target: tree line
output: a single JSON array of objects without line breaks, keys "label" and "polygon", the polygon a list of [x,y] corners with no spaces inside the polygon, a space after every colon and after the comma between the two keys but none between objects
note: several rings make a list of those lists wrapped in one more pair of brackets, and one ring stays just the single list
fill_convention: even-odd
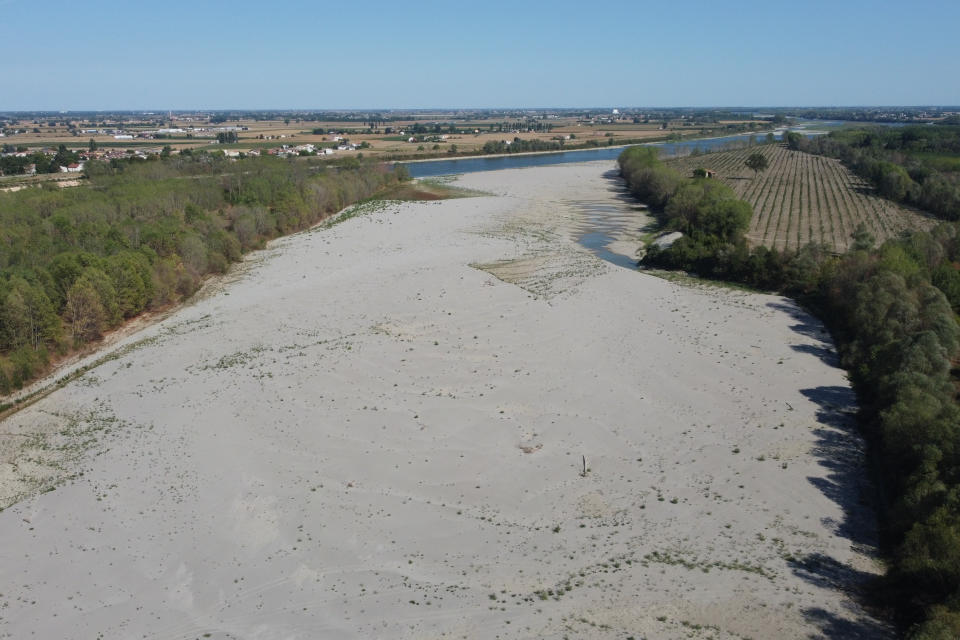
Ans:
[{"label": "tree line", "polygon": [[87,163],[89,185],[61,190],[53,185],[0,194],[0,344],[0,393],[10,393],[43,372],[53,354],[62,354],[99,338],[103,332],[144,311],[174,303],[194,293],[206,275],[223,272],[247,250],[261,247],[268,239],[300,230],[406,176],[406,170],[352,160],[338,167],[266,157],[230,161],[214,154],[198,153],[140,162]]},{"label": "tree line", "polygon": [[509,144],[505,141],[489,141],[484,144],[482,148],[482,153],[487,154],[519,153],[521,152],[544,151],[561,150],[563,147],[560,142],[536,139],[521,139],[517,136]]},{"label": "tree line", "polygon": [[795,133],[788,138],[791,148],[840,159],[855,173],[872,184],[880,194],[892,200],[919,207],[947,220],[960,220],[960,126],[942,125],[864,128],[837,131],[825,136],[807,138]]},{"label": "tree line", "polygon": [[925,122],[928,117],[941,115],[942,111],[938,108],[926,107],[861,107],[857,108],[849,107],[842,107],[830,108],[817,107],[813,108],[780,108],[781,113],[791,116],[801,118],[866,122]]},{"label": "tree line", "polygon": [[[61,166],[68,166],[79,161],[79,157],[77,153],[69,150],[65,145],[60,144],[56,153],[52,156],[36,151],[25,156],[7,155],[0,156],[0,175],[21,175],[25,173],[28,165],[34,164],[36,173],[59,173]],[[13,153],[12,145],[4,145],[3,153]],[[17,150],[26,152],[26,148],[22,147]]]},{"label": "tree line", "polygon": [[651,247],[642,262],[646,265],[692,271],[702,276],[735,281],[794,296],[825,321],[833,335],[860,402],[859,425],[870,446],[868,456],[882,496],[880,512],[882,543],[889,560],[889,570],[872,592],[913,640],[960,638],[960,408],[957,403],[957,379],[954,367],[960,345],[960,330],[956,315],[960,308],[960,223],[946,222],[929,232],[917,231],[874,248],[874,239],[862,227],[856,231],[852,248],[839,257],[821,245],[808,245],[797,251],[780,252],[761,246],[749,248],[743,235],[749,221],[749,205],[735,200],[729,190],[710,179],[686,179],[660,162],[652,150],[632,147],[620,155],[620,170],[631,192],[654,209],[668,227],[686,234],[667,248]]}]

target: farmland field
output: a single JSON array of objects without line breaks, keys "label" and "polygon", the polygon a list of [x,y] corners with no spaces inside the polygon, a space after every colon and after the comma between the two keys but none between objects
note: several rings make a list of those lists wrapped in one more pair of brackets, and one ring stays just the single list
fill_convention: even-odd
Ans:
[{"label": "farmland field", "polygon": [[[790,150],[782,145],[765,145],[698,156],[689,156],[668,161],[670,166],[688,176],[697,168],[714,170],[717,178],[732,187],[738,196],[752,205],[753,215],[747,237],[751,244],[783,249],[796,249],[810,242],[822,243],[838,251],[845,251],[851,242],[851,235],[861,222],[880,242],[910,229],[927,229],[933,226],[935,220],[876,195],[871,186],[848,170],[837,160]],[[755,152],[763,153],[769,161],[769,168],[755,176],[744,164],[748,156]]]},{"label": "farmland field", "polygon": [[[2,128],[9,130],[3,142],[32,149],[65,145],[71,149],[86,149],[91,139],[102,149],[119,148],[158,153],[167,144],[174,150],[246,150],[305,144],[330,146],[334,143],[333,130],[357,145],[365,142],[369,146],[361,150],[339,152],[338,157],[362,154],[367,157],[387,156],[430,157],[442,154],[476,154],[488,142],[510,141],[516,137],[547,142],[562,139],[569,146],[592,144],[600,146],[624,144],[629,141],[664,139],[672,133],[686,138],[740,133],[739,125],[753,125],[755,131],[768,125],[763,121],[724,120],[696,125],[690,120],[673,119],[633,122],[631,118],[601,122],[582,120],[576,113],[550,119],[550,130],[527,131],[525,127],[536,123],[523,117],[509,116],[462,118],[452,111],[391,115],[390,120],[370,129],[370,123],[362,120],[307,120],[294,116],[269,119],[246,119],[212,122],[209,114],[155,114],[98,124],[73,117],[70,122],[79,128],[70,129],[61,119],[54,124],[26,119],[8,121]],[[185,132],[162,138],[114,139],[113,128],[131,135],[150,134],[160,127],[181,128]],[[239,127],[237,142],[222,144],[216,142],[217,127]],[[408,142],[416,123],[430,128],[416,137],[432,139]],[[491,125],[506,125],[502,131],[492,131]],[[205,132],[189,132],[192,127],[205,128]],[[82,133],[88,128],[97,128],[98,133]],[[440,124],[442,129],[434,131],[433,126]],[[452,124],[457,132],[448,131]]]}]

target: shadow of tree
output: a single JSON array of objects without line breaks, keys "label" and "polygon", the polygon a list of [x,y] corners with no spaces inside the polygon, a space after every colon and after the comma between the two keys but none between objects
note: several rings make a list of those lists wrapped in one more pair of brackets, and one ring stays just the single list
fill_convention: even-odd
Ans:
[{"label": "shadow of tree", "polygon": [[607,181],[608,185],[607,191],[615,194],[616,198],[630,205],[632,210],[641,211],[648,211],[647,205],[638,202],[636,198],[631,194],[620,174],[618,169],[611,169],[602,174],[603,179]]},{"label": "shadow of tree", "polygon": [[808,481],[824,495],[841,508],[843,513],[842,522],[825,517],[823,524],[833,530],[836,535],[849,539],[853,543],[860,546],[860,551],[870,554],[878,542],[876,517],[872,505],[875,491],[865,472],[865,444],[855,428],[854,419],[856,408],[856,399],[852,390],[847,387],[834,385],[800,390],[802,394],[818,406],[817,417],[819,425],[813,430],[816,440],[811,452],[820,466],[826,469],[826,475],[809,477]]},{"label": "shadow of tree", "polygon": [[[878,532],[875,512],[872,504],[875,492],[865,472],[865,445],[856,430],[853,417],[856,410],[855,394],[849,387],[834,385],[800,390],[803,395],[818,405],[817,417],[819,425],[812,431],[817,439],[810,453],[826,471],[825,475],[808,476],[808,481],[842,510],[842,518],[823,517],[820,522],[837,536],[849,540],[853,548],[867,556],[873,556],[878,543]],[[862,601],[877,576],[821,553],[813,553],[791,560],[789,564],[795,576],[816,587],[846,592],[856,601]],[[819,609],[808,609],[803,612],[810,622],[817,624],[823,638],[894,638],[892,627],[879,619],[866,616],[863,611],[850,608],[848,616]]]},{"label": "shadow of tree", "polygon": [[788,314],[792,318],[798,322],[790,326],[791,330],[810,339],[815,340],[817,344],[802,344],[790,345],[793,350],[802,353],[807,353],[815,356],[830,366],[839,367],[840,363],[839,357],[835,350],[829,333],[817,319],[797,306],[779,302],[771,302],[766,305],[772,309]]},{"label": "shadow of tree", "polygon": [[[812,432],[816,439],[810,453],[825,473],[808,476],[807,481],[841,509],[841,518],[824,517],[820,522],[837,536],[849,540],[852,547],[866,556],[874,555],[878,542],[878,526],[873,505],[876,495],[865,469],[865,443],[856,429],[857,399],[852,389],[845,385],[825,385],[801,390],[802,395],[816,405],[817,424]],[[821,553],[791,559],[790,566],[796,576],[817,587],[842,591],[860,601],[877,576]],[[820,631],[820,638],[881,638],[894,637],[891,627],[884,622],[873,618],[850,602],[847,614],[815,608],[806,609],[803,613]],[[794,351],[813,355],[833,367],[839,367],[840,361],[828,332],[818,320],[798,306],[787,302],[770,302],[768,307],[789,315],[795,322],[790,328],[805,339],[791,346]]]},{"label": "shadow of tree", "polygon": [[798,322],[796,324],[789,327],[797,333],[819,341],[832,350],[833,346],[830,334],[820,321],[797,305],[780,302],[769,302],[766,306],[770,308],[785,313]]},{"label": "shadow of tree", "polygon": [[789,563],[795,575],[806,582],[818,587],[849,592],[851,585],[864,585],[873,578],[873,574],[868,573],[839,562],[833,558],[821,553],[811,553],[799,558],[790,559]]},{"label": "shadow of tree", "polygon": [[[857,410],[856,395],[850,387],[838,385],[831,385],[804,389],[800,390],[802,395],[818,406],[816,417],[820,423],[836,427],[853,427],[853,418]],[[850,432],[853,436],[859,439],[855,432]]]},{"label": "shadow of tree", "polygon": [[649,218],[649,222],[639,227],[639,231],[643,233],[649,233],[660,229],[660,224],[654,216],[647,205],[639,203],[635,197],[628,190],[620,174],[618,169],[612,169],[603,173],[602,176],[608,183],[608,191],[614,193],[616,198],[627,205],[631,211],[641,213]]},{"label": "shadow of tree", "polygon": [[800,353],[806,353],[814,356],[830,366],[839,367],[840,363],[839,356],[832,347],[820,345],[799,344],[801,345],[791,345],[791,349]]},{"label": "shadow of tree", "polygon": [[809,638],[825,638],[833,640],[872,640],[895,637],[893,630],[887,625],[879,621],[853,613],[853,618],[843,617],[835,613],[819,608],[807,608],[801,612],[806,620],[819,629],[819,635],[810,635]]}]

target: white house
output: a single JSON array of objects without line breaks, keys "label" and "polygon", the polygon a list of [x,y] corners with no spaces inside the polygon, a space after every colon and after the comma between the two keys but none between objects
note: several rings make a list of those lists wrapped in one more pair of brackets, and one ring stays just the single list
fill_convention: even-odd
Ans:
[{"label": "white house", "polygon": [[75,173],[82,172],[84,167],[84,163],[73,163],[65,167],[61,165],[59,168],[60,172],[71,173]]}]

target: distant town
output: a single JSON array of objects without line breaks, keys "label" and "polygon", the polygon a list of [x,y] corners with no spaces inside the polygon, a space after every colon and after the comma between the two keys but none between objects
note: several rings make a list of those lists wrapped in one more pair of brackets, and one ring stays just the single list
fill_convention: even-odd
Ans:
[{"label": "distant town", "polygon": [[889,123],[930,123],[960,119],[960,107],[922,107],[904,108],[746,108],[740,109],[646,108],[345,111],[282,111],[0,112],[0,177],[83,173],[85,164],[94,160],[112,162],[143,160],[175,153],[209,152],[232,158],[263,155],[282,157],[307,156],[371,156],[386,160],[519,151],[539,151],[604,146],[760,131],[801,119]]}]

